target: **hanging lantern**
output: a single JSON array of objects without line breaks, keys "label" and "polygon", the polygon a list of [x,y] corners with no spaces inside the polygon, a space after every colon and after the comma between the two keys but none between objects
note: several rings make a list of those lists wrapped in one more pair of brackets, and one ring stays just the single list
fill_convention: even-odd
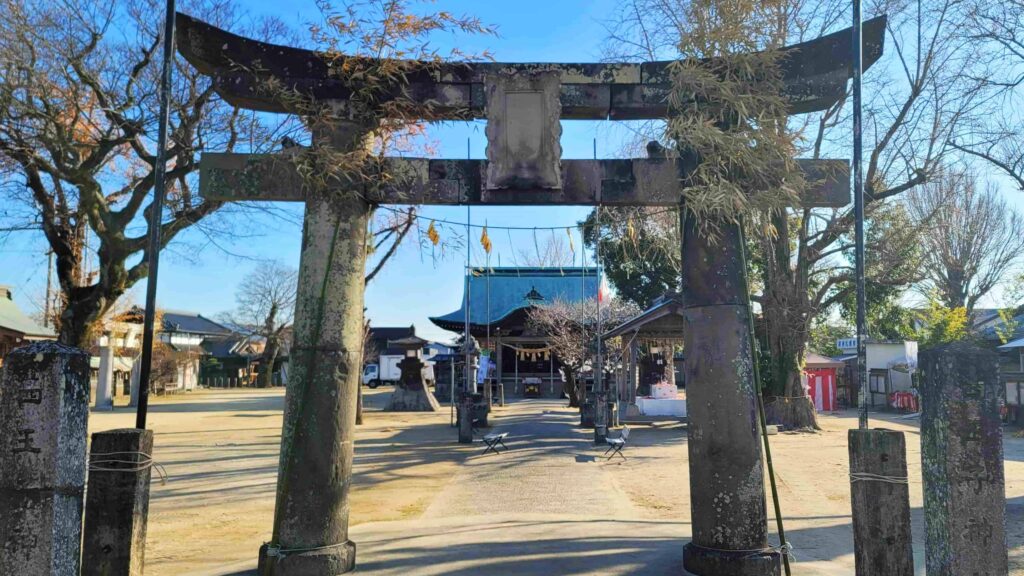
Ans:
[{"label": "hanging lantern", "polygon": [[492,250],[492,244],[489,238],[486,225],[484,226],[480,240],[482,246],[484,250],[487,254],[490,254]]},{"label": "hanging lantern", "polygon": [[435,247],[439,244],[440,238],[439,234],[436,229],[434,220],[432,220],[429,225],[426,233],[428,238]]}]

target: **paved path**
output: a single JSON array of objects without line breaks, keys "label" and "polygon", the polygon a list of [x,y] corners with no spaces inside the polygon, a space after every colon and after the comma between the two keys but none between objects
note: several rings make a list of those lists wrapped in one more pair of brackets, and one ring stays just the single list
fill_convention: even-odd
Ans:
[{"label": "paved path", "polygon": [[578,428],[578,415],[554,401],[532,400],[511,403],[492,415],[492,432],[507,432],[508,452],[470,457],[418,520],[361,524],[352,529],[352,538],[359,543],[359,572],[382,576],[433,575],[680,574],[682,541],[689,528],[679,523],[642,520],[627,495],[617,488],[606,468],[622,460],[607,462],[601,455],[604,450],[592,444],[592,431]]},{"label": "paved path", "polygon": [[429,520],[448,517],[534,513],[616,518],[631,517],[636,513],[627,495],[615,488],[613,481],[604,470],[605,460],[597,457],[604,451],[593,446],[591,431],[577,428],[578,417],[560,407],[562,403],[540,400],[528,400],[509,404],[491,420],[492,432],[508,432],[505,443],[511,449],[498,455],[474,456],[465,462],[461,471],[444,489],[426,511],[424,519]]}]

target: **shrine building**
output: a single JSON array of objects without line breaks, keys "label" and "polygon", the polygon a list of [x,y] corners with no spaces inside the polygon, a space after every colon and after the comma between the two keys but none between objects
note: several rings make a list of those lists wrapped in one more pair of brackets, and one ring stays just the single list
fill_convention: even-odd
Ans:
[{"label": "shrine building", "polygon": [[540,396],[550,398],[562,397],[561,364],[552,350],[547,336],[530,329],[527,312],[533,307],[556,301],[581,304],[589,298],[592,304],[599,288],[596,268],[562,267],[536,268],[502,267],[474,268],[465,280],[461,308],[445,315],[429,318],[433,323],[444,329],[462,334],[465,330],[468,307],[470,334],[479,342],[482,349],[495,352],[493,370],[489,370],[488,376],[503,384],[507,394],[517,398],[524,394],[524,381],[541,382]]}]

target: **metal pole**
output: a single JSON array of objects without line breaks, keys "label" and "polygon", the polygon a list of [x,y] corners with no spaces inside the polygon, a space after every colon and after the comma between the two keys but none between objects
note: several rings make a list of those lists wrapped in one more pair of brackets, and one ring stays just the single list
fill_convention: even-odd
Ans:
[{"label": "metal pole", "polygon": [[470,265],[469,219],[470,209],[467,205],[467,253],[466,276],[465,329],[464,336],[465,368],[465,389],[467,393],[476,393],[475,381],[471,372],[470,336],[470,327],[471,317],[470,313],[471,299],[471,283],[472,269]]},{"label": "metal pole", "polygon": [[[596,367],[594,385],[595,383],[595,393],[600,393],[604,391],[603,386],[603,372],[602,343],[601,339],[602,327],[601,309],[602,299],[602,279],[601,258],[600,229],[601,205],[597,206],[597,218],[595,258],[597,286],[597,296],[596,345]],[[595,406],[595,410],[601,408]]]},{"label": "metal pole", "polygon": [[[466,239],[466,297],[464,345],[465,357],[465,373],[466,387],[465,389],[467,393],[476,393],[475,380],[471,372],[471,362],[469,342],[471,337],[470,332],[471,279],[472,272],[471,265],[471,228],[470,224],[471,220],[471,206],[467,204]],[[469,159],[471,154],[470,147],[470,139],[467,137],[467,159]]]},{"label": "metal pole", "polygon": [[[486,251],[485,266],[485,304],[487,308],[486,340],[488,349],[491,353],[488,359],[488,371],[494,360],[494,356],[493,347],[491,343],[491,331],[490,287],[489,283],[490,273],[490,253]],[[492,394],[492,383],[485,371],[484,378],[485,389],[489,398]]]},{"label": "metal pole", "polygon": [[144,314],[143,342],[137,402],[136,429],[146,429],[151,371],[159,258],[161,235],[162,211],[165,202],[166,190],[165,173],[167,158],[167,137],[170,89],[174,40],[175,8],[175,0],[166,0],[166,6],[163,39],[163,56],[160,85],[160,106],[158,124],[157,149],[154,170],[154,198],[150,207],[149,222],[149,244],[146,253],[148,264],[146,303]]},{"label": "metal pole", "polygon": [[[580,330],[584,330],[586,322],[586,277],[587,271],[586,258],[585,237],[584,228],[580,226],[581,264],[581,288],[580,309],[579,326]],[[585,399],[585,379],[582,365],[581,371],[577,380],[575,393],[580,402],[582,410],[582,403]]]},{"label": "metal pole", "polygon": [[859,429],[868,429],[866,344],[867,332],[865,280],[864,202],[863,178],[862,169],[862,53],[863,49],[861,0],[853,0],[853,164],[855,219],[856,314],[857,348]]},{"label": "metal pole", "polygon": [[53,259],[53,250],[48,250],[48,259],[47,282],[44,309],[43,326],[48,328],[50,324],[51,308],[51,293],[52,281]]},{"label": "metal pole", "polygon": [[[601,224],[600,220],[601,216],[601,204],[597,205],[596,212],[595,261],[597,285],[597,291],[596,354],[596,368],[594,384],[595,392],[595,401],[598,397],[597,394],[603,392],[603,372],[601,331],[602,327],[601,312],[602,289],[601,262],[600,228]],[[593,159],[597,160],[597,146],[596,137],[593,140]],[[603,408],[595,406],[595,410]]]}]

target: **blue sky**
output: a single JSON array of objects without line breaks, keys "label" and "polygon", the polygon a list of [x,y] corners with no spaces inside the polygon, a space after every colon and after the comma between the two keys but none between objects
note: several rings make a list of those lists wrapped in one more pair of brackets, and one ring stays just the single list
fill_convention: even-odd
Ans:
[{"label": "blue sky", "polygon": [[[599,20],[614,12],[615,2],[608,0],[564,1],[521,0],[515,3],[443,0],[436,7],[460,14],[469,13],[498,26],[500,37],[463,38],[457,47],[470,53],[490,49],[498,60],[514,61],[598,61],[605,32]],[[204,242],[197,234],[185,235],[182,242],[162,254],[157,300],[162,308],[190,310],[213,316],[234,307],[234,293],[239,280],[257,264],[251,258],[276,259],[298,267],[301,228],[287,221],[258,217],[239,227],[259,235],[226,247],[243,258],[229,255],[209,245],[196,254],[196,247]],[[461,301],[465,252],[436,259],[414,243],[406,243],[365,293],[368,313],[374,325],[415,325],[422,337],[447,340],[453,335],[434,326],[426,318],[457,310]],[[17,233],[0,243],[0,283],[14,286],[16,300],[28,313],[38,309],[46,286],[46,243],[34,233]],[[586,208],[473,208],[471,221],[499,226],[571,226],[586,216]],[[566,122],[564,127],[563,154],[565,158],[591,158],[594,139],[599,138],[597,153],[603,157],[619,155],[620,141],[607,141],[608,130],[593,122]],[[431,131],[431,139],[439,144],[438,156],[466,157],[468,140],[472,157],[483,158],[485,145],[482,123],[441,126]],[[304,35],[304,23],[314,20],[318,14],[313,0],[299,0],[280,10],[281,3],[264,0],[239,0],[253,14],[276,15]],[[492,264],[513,265],[521,250],[534,250],[533,231],[490,231],[494,247]],[[427,207],[422,212],[426,217],[466,222],[466,208]],[[477,240],[480,230],[473,231],[474,265],[483,263]],[[132,294],[139,303],[144,299],[145,283],[138,284]],[[291,220],[301,220],[301,206],[288,206]],[[439,38],[438,47],[450,48],[450,39]],[[537,232],[540,243],[552,232]]]},{"label": "blue sky", "polygon": [[[436,7],[458,13],[471,13],[498,27],[500,36],[461,39],[458,48],[471,53],[489,49],[499,61],[595,61],[601,58],[601,45],[606,33],[601,23],[617,10],[614,0],[520,0],[514,3],[455,0],[440,0]],[[301,206],[287,206],[292,222],[260,216],[236,224],[254,236],[227,246],[234,256],[210,246],[197,250],[204,242],[196,233],[188,234],[162,257],[158,293],[159,304],[162,308],[192,310],[212,317],[234,307],[234,293],[239,280],[256,265],[254,258],[276,259],[298,267],[299,253]],[[452,335],[435,327],[426,318],[458,309],[462,293],[465,253],[461,251],[438,258],[414,243],[407,243],[367,289],[366,304],[373,323],[378,326],[415,324],[420,336],[447,341]],[[0,243],[0,284],[14,285],[17,302],[28,312],[36,310],[46,283],[45,241],[34,233],[17,233]],[[563,121],[563,155],[567,158],[591,158],[595,139],[599,158],[621,156],[624,132],[599,122]],[[587,208],[473,208],[472,222],[494,226],[572,226],[586,215]],[[438,156],[461,158],[467,154],[467,139],[471,157],[484,157],[483,123],[441,126],[433,129],[430,137],[439,144]],[[504,231],[492,229],[490,233],[494,246],[491,264],[514,265],[520,260],[521,251],[532,252],[536,240],[543,244],[550,235],[565,236],[565,231]],[[299,35],[304,34],[304,24],[317,18],[314,0],[299,0],[280,11],[281,2],[266,0],[239,0],[254,15],[273,14],[295,27]],[[427,207],[421,212],[425,217],[466,222],[466,208]],[[478,242],[479,228],[471,234],[475,265],[484,264]],[[1020,192],[1006,193],[1015,206],[1022,206]],[[146,286],[142,282],[132,291],[140,302]],[[438,48],[451,48],[451,38],[440,38]]]}]

